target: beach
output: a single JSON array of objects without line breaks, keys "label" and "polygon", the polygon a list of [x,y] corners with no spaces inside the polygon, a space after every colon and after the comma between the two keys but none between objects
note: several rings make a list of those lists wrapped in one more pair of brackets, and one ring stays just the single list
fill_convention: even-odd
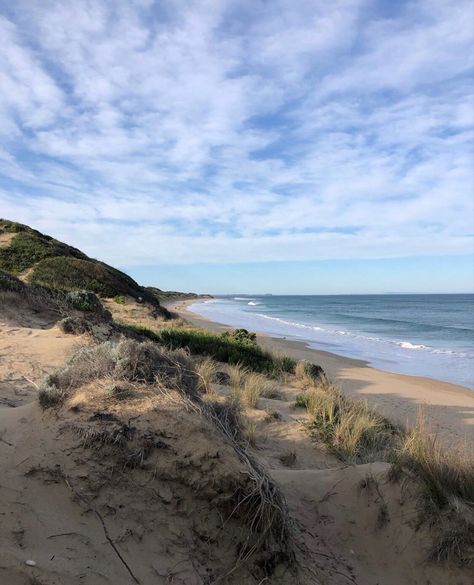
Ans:
[{"label": "beach", "polygon": [[[462,386],[424,377],[392,373],[368,366],[366,362],[311,348],[306,343],[262,334],[257,331],[258,342],[265,348],[297,359],[310,361],[322,366],[327,375],[339,385],[346,394],[363,398],[389,418],[404,425],[412,426],[421,412],[425,416],[431,428],[445,445],[464,444],[472,445],[474,441],[474,392]],[[169,302],[168,308],[196,326],[219,332],[229,329],[228,325],[212,321],[193,312],[189,308],[197,300]]]}]

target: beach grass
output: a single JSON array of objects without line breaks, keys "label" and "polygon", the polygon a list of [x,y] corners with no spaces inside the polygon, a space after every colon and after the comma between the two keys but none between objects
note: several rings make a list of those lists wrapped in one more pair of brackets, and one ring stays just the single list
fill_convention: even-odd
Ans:
[{"label": "beach grass", "polygon": [[360,400],[353,400],[344,395],[335,385],[325,379],[318,382],[313,382],[312,388],[297,396],[296,406],[305,407],[310,416],[310,420],[307,426],[311,433],[316,435],[342,460],[353,462],[362,462],[373,461],[384,457],[396,439],[399,430],[390,421],[368,406],[367,402]]},{"label": "beach grass", "polygon": [[397,480],[404,476],[414,479],[419,487],[419,524],[426,522],[433,528],[434,540],[430,555],[432,559],[453,561],[460,565],[474,565],[474,462],[472,450],[467,446],[449,450],[441,445],[427,423],[426,419],[421,413],[413,428],[407,429],[394,424],[371,407],[364,401],[348,397],[338,388],[325,379],[313,383],[311,387],[297,396],[295,406],[305,408],[310,417],[306,426],[309,432],[323,441],[334,454],[343,461],[350,463],[360,463],[378,460],[391,463],[390,479]]}]

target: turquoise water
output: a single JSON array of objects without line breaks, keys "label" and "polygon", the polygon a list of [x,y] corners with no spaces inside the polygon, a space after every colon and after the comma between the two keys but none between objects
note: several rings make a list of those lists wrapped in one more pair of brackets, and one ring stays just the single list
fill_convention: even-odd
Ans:
[{"label": "turquoise water", "polygon": [[243,327],[268,334],[307,342],[311,347],[367,361],[372,366],[395,372],[425,376],[455,383],[474,388],[474,295],[460,294],[456,295],[370,295],[310,296],[236,295],[216,298],[206,302],[193,304],[191,310],[208,318],[237,327]]}]

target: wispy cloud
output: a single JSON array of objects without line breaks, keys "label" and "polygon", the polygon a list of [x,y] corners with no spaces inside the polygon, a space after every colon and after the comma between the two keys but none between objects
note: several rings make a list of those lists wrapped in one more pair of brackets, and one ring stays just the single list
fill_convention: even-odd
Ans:
[{"label": "wispy cloud", "polygon": [[194,262],[391,257],[430,254],[463,254],[472,251],[473,213],[472,2],[431,0],[391,3],[365,0],[335,1],[154,1],[21,0],[1,4],[0,117],[0,214],[30,223],[112,262],[123,265]]}]

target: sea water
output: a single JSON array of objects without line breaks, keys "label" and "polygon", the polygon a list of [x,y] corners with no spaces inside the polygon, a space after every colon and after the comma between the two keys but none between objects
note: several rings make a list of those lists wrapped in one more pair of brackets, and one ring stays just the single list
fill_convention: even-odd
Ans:
[{"label": "sea water", "polygon": [[429,377],[474,388],[474,294],[428,295],[404,295],[346,295],[322,296],[236,295],[219,297],[191,305],[190,310],[212,320],[236,327],[241,327],[279,337],[307,342],[310,347],[362,360],[375,367],[395,372]]}]

